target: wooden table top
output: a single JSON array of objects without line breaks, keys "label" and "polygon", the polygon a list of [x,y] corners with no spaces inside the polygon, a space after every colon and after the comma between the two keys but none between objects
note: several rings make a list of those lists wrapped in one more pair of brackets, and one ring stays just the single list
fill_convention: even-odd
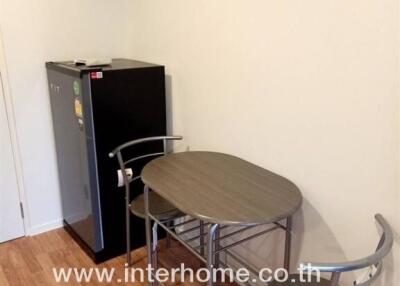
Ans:
[{"label": "wooden table top", "polygon": [[189,215],[209,222],[221,224],[238,224],[249,225],[275,222],[290,216],[300,208],[302,201],[302,196],[298,188],[292,182],[285,178],[237,157],[221,153],[195,151],[197,152],[188,152],[176,153],[154,159],[145,166],[141,174],[143,182],[150,188],[183,212]]}]

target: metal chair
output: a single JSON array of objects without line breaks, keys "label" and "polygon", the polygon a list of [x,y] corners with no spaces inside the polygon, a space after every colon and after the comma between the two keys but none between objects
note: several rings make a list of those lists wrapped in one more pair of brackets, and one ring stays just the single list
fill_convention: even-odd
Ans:
[{"label": "metal chair", "polygon": [[[163,156],[167,154],[167,141],[176,140],[181,140],[183,136],[158,136],[152,137],[143,138],[127,142],[115,148],[109,155],[110,158],[117,157],[125,188],[126,223],[126,232],[127,264],[131,266],[131,234],[130,211],[136,216],[145,219],[144,199],[143,194],[140,195],[131,201],[131,185],[132,183],[141,179],[140,172],[144,164],[153,159],[159,156]],[[152,214],[162,221],[170,221],[185,215],[154,192],[150,192],[149,197],[151,209],[150,210]],[[147,143],[148,147],[155,151],[148,153],[133,152],[134,147],[140,147],[137,145]],[[140,166],[136,166],[137,171],[136,175],[127,170],[135,169],[133,168],[135,163]],[[169,237],[167,233],[167,240],[169,245]],[[126,161],[124,157],[130,157]],[[124,152],[125,156],[122,155]]]},{"label": "metal chair", "polygon": [[[383,230],[378,246],[375,253],[364,258],[349,262],[335,263],[306,263],[302,264],[302,269],[303,273],[310,273],[318,271],[321,273],[324,272],[332,273],[330,280],[324,279],[321,277],[320,282],[317,282],[316,277],[313,277],[311,282],[300,282],[300,274],[291,274],[286,282],[280,282],[274,281],[268,284],[268,286],[325,286],[338,286],[341,273],[358,270],[372,266],[375,271],[369,275],[368,280],[354,285],[361,286],[368,286],[376,280],[382,271],[382,261],[386,255],[390,252],[393,244],[393,234],[390,226],[381,214],[376,214],[375,218]],[[307,278],[306,274],[303,278]]]}]

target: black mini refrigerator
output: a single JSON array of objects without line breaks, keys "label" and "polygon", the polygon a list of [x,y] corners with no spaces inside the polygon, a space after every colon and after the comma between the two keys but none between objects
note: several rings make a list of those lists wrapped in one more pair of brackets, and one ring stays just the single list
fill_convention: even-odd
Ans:
[{"label": "black mini refrigerator", "polygon": [[[163,66],[125,59],[113,59],[111,65],[100,67],[77,66],[72,62],[46,62],[56,148],[64,224],[67,230],[93,260],[98,263],[126,252],[126,244],[124,188],[118,187],[117,160],[109,158],[108,154],[117,146],[125,142],[139,138],[166,134],[165,76]],[[133,248],[143,246],[145,242],[144,220],[132,216],[132,239],[131,243]],[[131,199],[140,194],[143,188],[140,182],[132,190]],[[154,145],[152,148],[163,148]]]}]

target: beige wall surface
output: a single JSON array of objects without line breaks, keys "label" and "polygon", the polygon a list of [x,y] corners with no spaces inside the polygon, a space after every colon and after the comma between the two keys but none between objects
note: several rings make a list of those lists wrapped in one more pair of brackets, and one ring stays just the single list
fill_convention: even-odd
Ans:
[{"label": "beige wall surface", "polygon": [[120,56],[123,52],[124,44],[126,37],[127,18],[125,17],[129,1],[125,0],[112,1],[98,0],[77,1],[43,0],[34,1],[24,0],[0,0],[0,27],[3,33],[4,49],[9,76],[10,91],[13,101],[23,169],[23,177],[30,218],[28,233],[37,233],[61,225],[61,208],[59,198],[58,184],[52,126],[46,77],[45,62],[53,60],[66,60],[85,57],[105,57]]},{"label": "beige wall surface", "polygon": [[[192,150],[213,150],[234,154],[288,177],[300,187],[304,195],[304,207],[295,217],[294,260],[330,261],[354,259],[371,253],[376,246],[379,230],[374,221],[373,214],[381,212],[395,228],[398,248],[399,218],[399,103],[399,59],[398,32],[399,22],[398,3],[394,0],[349,1],[345,0],[332,1],[310,0],[301,1],[243,0],[197,1],[191,0],[138,0],[133,2],[131,29],[131,56],[143,60],[165,64],[169,79],[168,86],[173,114],[171,132],[184,135],[187,143]],[[267,261],[278,267],[281,261],[279,239],[283,235],[278,235],[249,244],[242,250],[256,265]],[[386,270],[379,285],[397,285],[394,275],[398,274],[399,264],[394,266],[395,257],[400,257],[397,247],[385,262]],[[357,278],[357,274],[343,277],[348,283]]]}]

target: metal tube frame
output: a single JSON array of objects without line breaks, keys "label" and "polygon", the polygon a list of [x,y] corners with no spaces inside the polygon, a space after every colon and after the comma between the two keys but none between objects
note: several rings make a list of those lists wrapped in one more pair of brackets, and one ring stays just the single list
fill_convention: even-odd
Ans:
[{"label": "metal tube frame", "polygon": [[338,286],[339,281],[341,273],[339,272],[333,272],[331,276],[330,282],[330,286]]},{"label": "metal tube frame", "polygon": [[[177,235],[181,235],[189,233],[194,231],[200,228],[200,226],[197,226],[190,228],[180,232],[177,232]],[[205,223],[207,224],[203,224],[203,226],[209,225],[209,223]]]},{"label": "metal tube frame", "polygon": [[[203,243],[200,242],[200,244],[192,247],[196,250],[200,250],[201,253],[201,248],[205,248],[206,246],[205,242],[204,244],[204,239],[208,233],[206,230],[204,233],[204,235],[202,238],[200,235],[193,237],[189,239],[185,239],[185,242],[188,243],[193,241],[197,239],[202,240],[203,240]],[[222,225],[224,226],[219,226],[219,230],[225,229],[226,228],[230,226],[226,225]]]},{"label": "metal tube frame", "polygon": [[123,163],[126,165],[127,165],[136,161],[146,158],[150,157],[154,157],[164,155],[166,154],[163,152],[157,152],[155,153],[147,154],[133,158],[128,160]]},{"label": "metal tube frame", "polygon": [[275,230],[279,228],[278,226],[274,226],[276,227],[269,228],[267,229],[252,235],[240,240],[230,244],[221,248],[221,246],[218,250],[214,250],[216,254],[222,251],[224,251],[228,249],[238,245],[244,242],[248,241],[265,234]]},{"label": "metal tube frame", "polygon": [[[130,266],[132,262],[131,259],[131,239],[130,235],[131,233],[130,212],[130,187],[129,180],[126,174],[126,172],[122,172],[123,176],[123,179],[125,187],[125,205],[126,225],[126,250],[127,248],[126,258],[127,264]],[[117,158],[120,166],[124,166],[123,158],[122,157],[121,152],[117,152]]]},{"label": "metal tube frame", "polygon": [[[125,143],[117,147],[111,152],[109,153],[109,157],[114,157],[117,153],[126,148],[134,145],[152,141],[162,140],[165,142],[168,140],[181,140],[184,138],[181,136],[153,136],[155,137],[150,137],[133,140]],[[165,149],[164,152],[166,152]]]},{"label": "metal tube frame", "polygon": [[286,220],[285,238],[285,242],[284,261],[284,267],[289,273],[290,271],[290,263],[291,249],[291,245],[292,225],[292,217],[288,217]]},{"label": "metal tube frame", "polygon": [[212,286],[213,284],[212,275],[211,275],[215,262],[215,260],[213,248],[215,246],[214,241],[214,239],[218,230],[219,225],[217,224],[212,224],[209,230],[207,237],[208,237],[207,242],[207,268],[210,274],[210,278],[207,282],[207,286]]},{"label": "metal tube frame", "polygon": [[[158,268],[158,264],[157,249],[158,244],[157,237],[158,224],[154,222],[152,232],[153,232],[152,247],[151,246],[152,254],[152,261],[154,270],[155,272]],[[154,235],[155,234],[157,235]]]},{"label": "metal tube frame", "polygon": [[221,247],[220,242],[220,229],[219,224],[215,231],[214,248],[215,260],[214,265],[217,269],[219,267],[220,259],[220,251]]},{"label": "metal tube frame", "polygon": [[[149,214],[149,189],[147,185],[145,185],[144,188],[144,205],[146,217],[145,218],[145,222],[146,242],[148,263],[148,267],[152,267],[153,265],[152,256],[151,229],[151,223]],[[151,286],[153,285],[153,282],[149,281],[148,280],[148,284]]]},{"label": "metal tube frame", "polygon": [[167,232],[170,232],[171,236],[179,242],[195,255],[198,258],[203,262],[206,263],[206,259],[202,256],[195,250],[189,245],[187,244],[185,240],[184,240],[175,233],[171,231],[168,227],[164,225],[164,223],[160,221],[155,217],[151,214],[149,212],[148,217],[155,222],[162,228]]},{"label": "metal tube frame", "polygon": [[191,219],[177,224],[173,224],[175,225],[173,226],[174,228],[185,225],[186,224],[197,221],[197,219]]},{"label": "metal tube frame", "polygon": [[204,223],[201,219],[199,222],[199,233],[200,249],[200,253],[203,257],[204,255],[204,250],[205,252],[204,243],[205,243],[204,238],[205,233],[204,228]]},{"label": "metal tube frame", "polygon": [[[221,229],[231,227],[228,225],[211,224],[207,233],[204,228],[205,225],[211,223],[205,223],[199,220],[199,226],[190,228],[186,231],[179,232],[175,232],[173,227],[168,227],[169,221],[160,221],[149,212],[148,201],[148,195],[149,189],[146,185],[144,191],[146,218],[146,239],[148,256],[150,257],[149,262],[150,266],[155,266],[156,257],[153,256],[157,254],[151,251],[153,247],[151,238],[150,223],[152,221],[165,230],[168,234],[179,242],[204,263],[205,263],[211,274],[214,267],[218,267],[219,264],[224,265],[226,264],[219,259],[219,254],[223,252],[232,257],[248,268],[255,272],[255,268],[233,254],[229,249],[230,249],[245,242],[277,229],[285,229],[288,227],[283,227],[280,223],[273,226],[227,245],[221,246],[221,241],[224,239],[246,231],[260,225],[253,225],[245,226],[238,230],[235,230],[223,235],[220,234]],[[195,230],[198,229],[201,234],[188,239],[183,239],[182,234],[186,234]],[[200,245],[194,247],[188,243],[192,242],[196,239],[199,239]],[[177,224],[181,226],[195,221],[195,219],[189,219],[191,220]],[[207,286],[212,286],[213,282],[211,278],[207,283]],[[285,251],[285,257],[289,253]],[[154,283],[148,282],[151,286]],[[207,238],[205,242],[203,241]]]}]

